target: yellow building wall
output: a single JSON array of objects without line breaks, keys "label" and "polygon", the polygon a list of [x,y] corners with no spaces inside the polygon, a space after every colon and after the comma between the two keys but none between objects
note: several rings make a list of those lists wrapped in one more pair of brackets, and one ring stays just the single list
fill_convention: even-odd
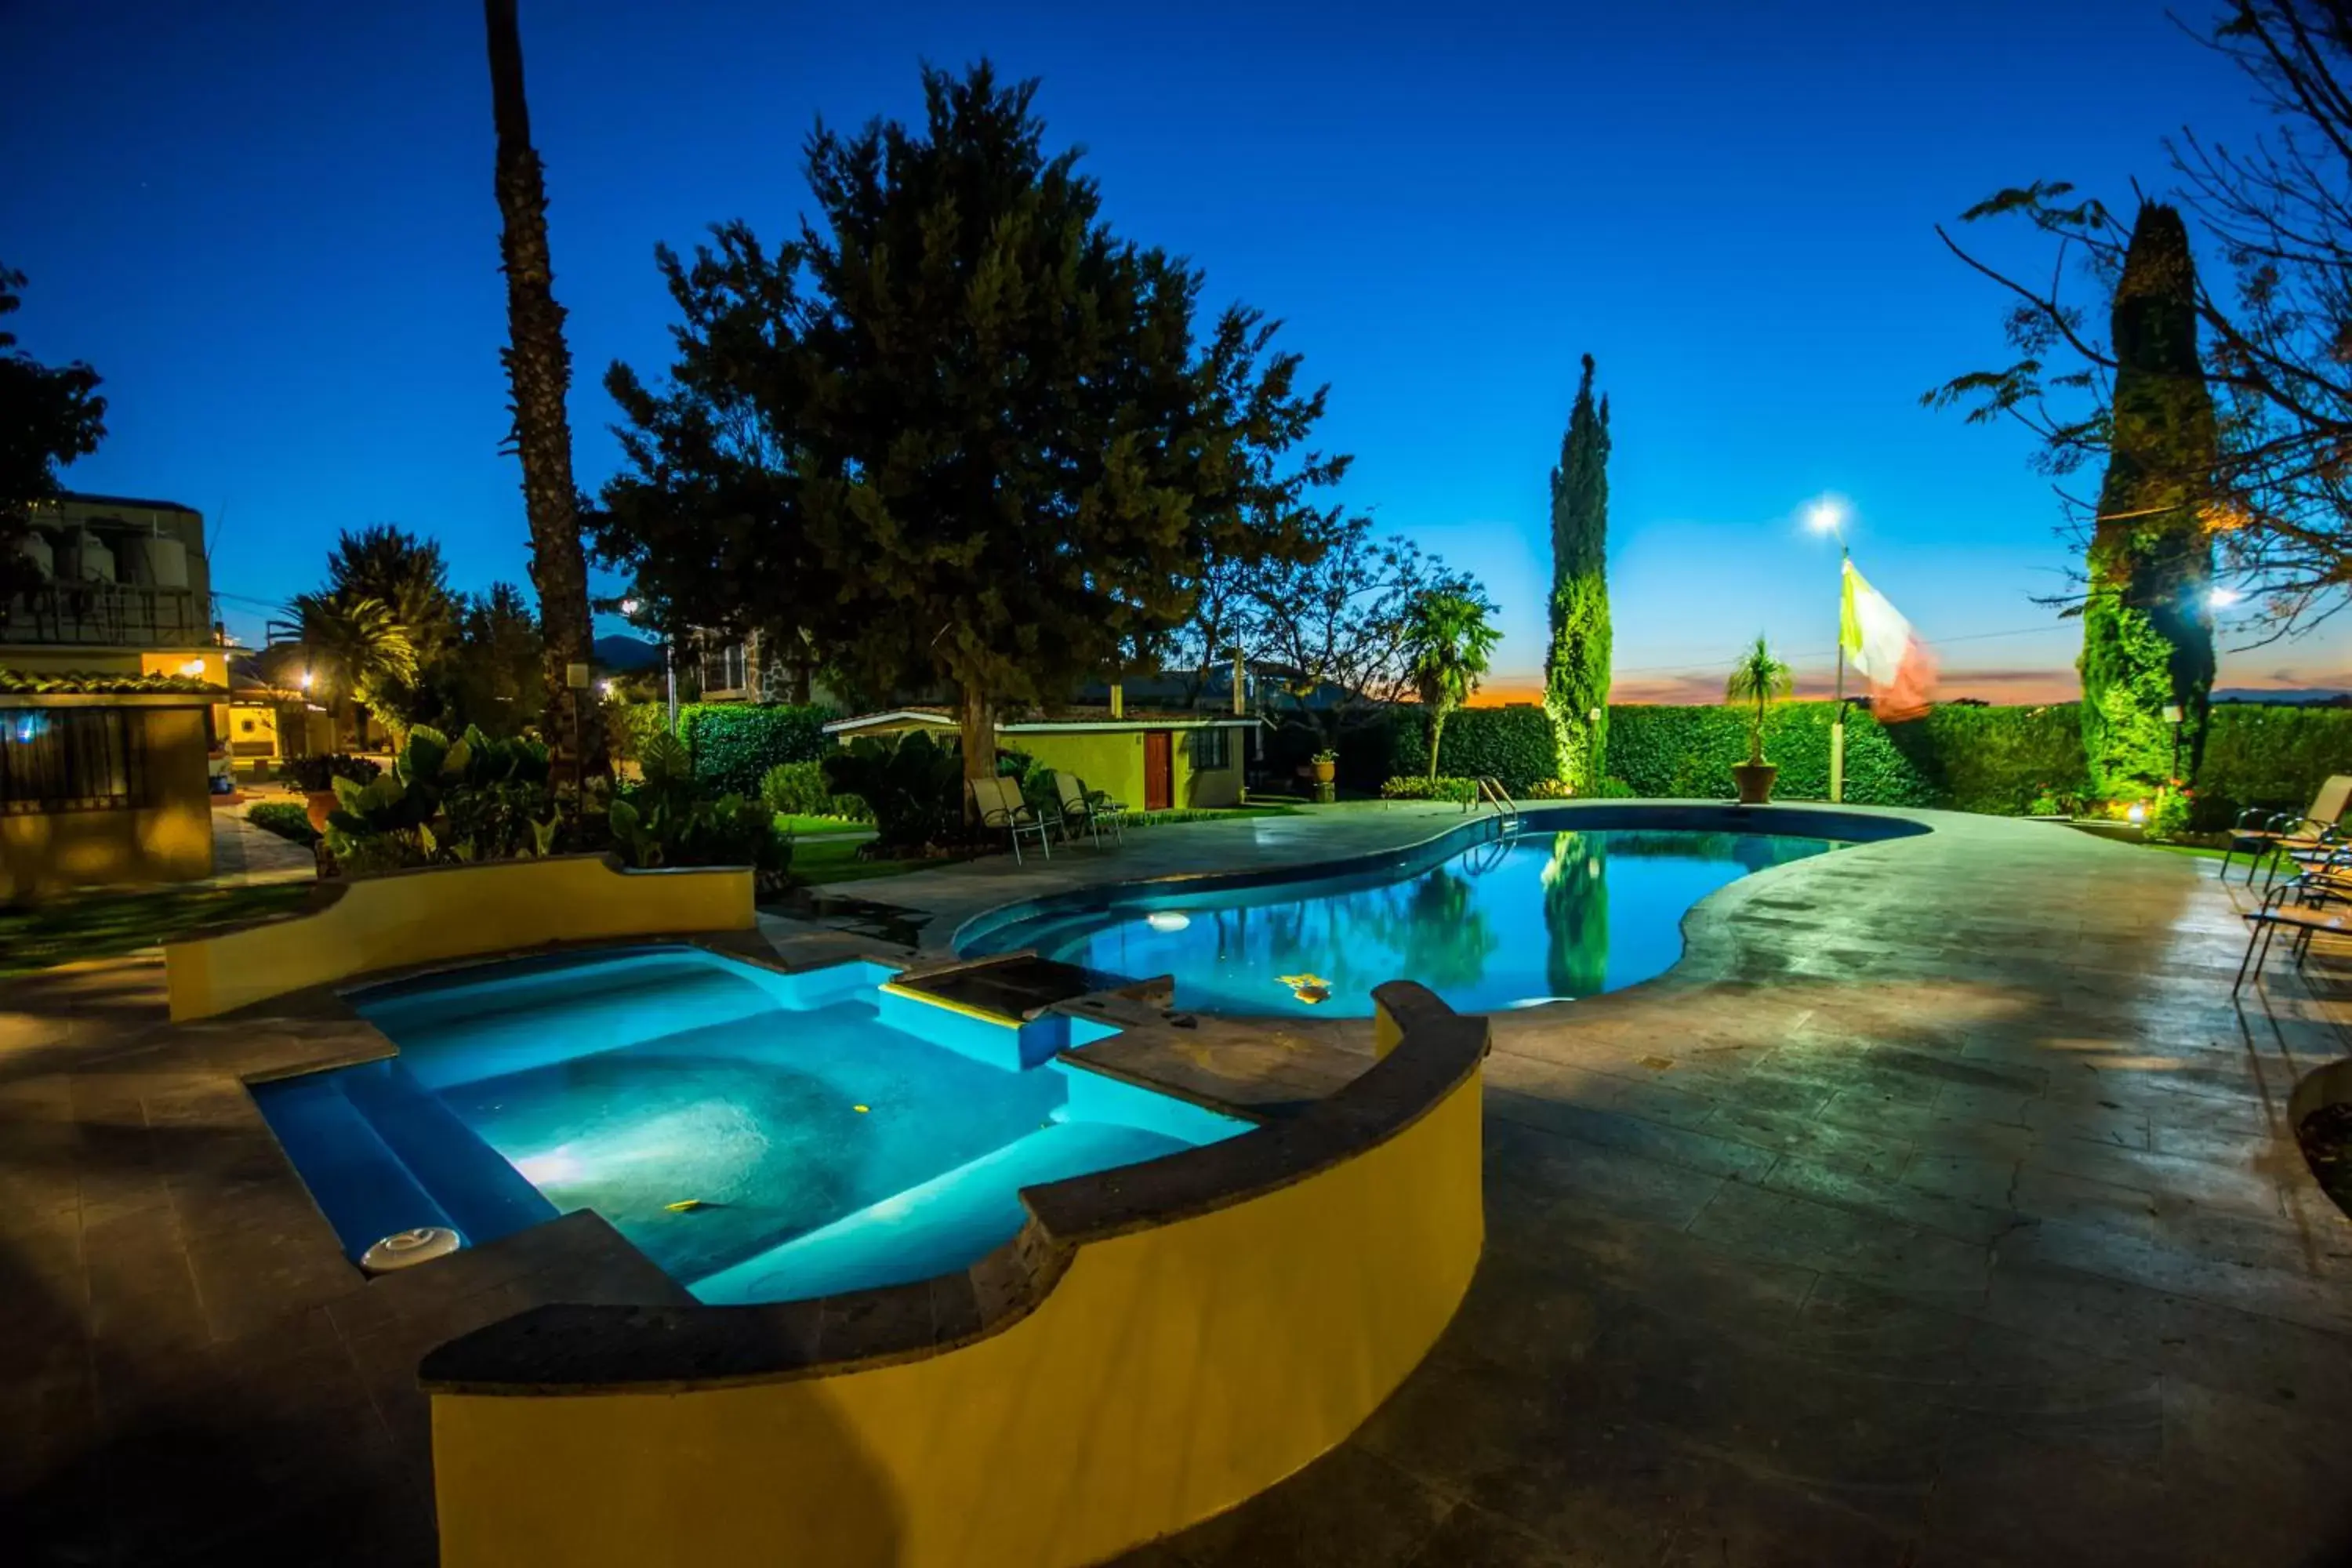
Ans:
[{"label": "yellow building wall", "polygon": [[1140,731],[1085,731],[1001,733],[999,742],[1003,749],[1025,752],[1045,766],[1076,775],[1089,790],[1104,792],[1130,810],[1141,811],[1144,802],[1143,742]]},{"label": "yellow building wall", "polygon": [[1480,1074],[1475,1072],[1420,1120],[1364,1153],[1297,1183],[1224,1209],[1084,1246],[1036,1310],[990,1338],[929,1358],[836,1375],[658,1393],[555,1396],[435,1394],[434,1466],[444,1568],[494,1568],[529,1561],[628,1568],[762,1563],[902,1568],[1047,1568],[1096,1563],[1231,1507],[1291,1474],[1342,1441],[1420,1362],[1452,1317],[1474,1273],[1483,1242]]},{"label": "yellow building wall", "polygon": [[748,929],[755,925],[752,871],[740,867],[625,872],[601,856],[572,856],[405,872],[343,883],[331,904],[293,919],[165,945],[166,982],[174,1022],[206,1017],[289,992],[383,969],[529,948],[545,943]]},{"label": "yellow building wall", "polygon": [[198,879],[213,873],[213,854],[204,716],[202,709],[124,709],[125,722],[142,728],[147,805],[131,809],[0,815],[0,901],[48,897],[70,888]]}]

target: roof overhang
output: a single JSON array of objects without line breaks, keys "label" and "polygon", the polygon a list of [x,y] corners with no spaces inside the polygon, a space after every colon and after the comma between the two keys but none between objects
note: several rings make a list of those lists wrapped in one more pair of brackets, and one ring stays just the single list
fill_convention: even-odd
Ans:
[{"label": "roof overhang", "polygon": [[[1000,722],[996,727],[1000,734],[1066,733],[1207,728],[1254,728],[1262,722],[1256,716],[1202,714],[1180,716],[1166,715],[1076,720],[1037,719]],[[902,710],[856,716],[830,721],[823,727],[826,734],[844,734],[888,726],[924,725],[945,730],[958,730],[958,721],[947,715],[921,710]]]}]

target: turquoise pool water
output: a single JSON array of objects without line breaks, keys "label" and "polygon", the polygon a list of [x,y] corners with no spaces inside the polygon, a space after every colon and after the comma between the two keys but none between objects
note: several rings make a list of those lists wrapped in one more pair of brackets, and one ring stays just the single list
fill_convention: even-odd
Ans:
[{"label": "turquoise pool water", "polygon": [[490,965],[452,977],[361,993],[353,1006],[401,1047],[395,1059],[256,1086],[256,1098],[353,1258],[394,1230],[442,1224],[478,1244],[572,1209],[592,1208],[706,1302],[788,1300],[922,1279],[970,1264],[1015,1233],[1024,1219],[1019,1188],[1157,1156],[1234,1135],[1246,1124],[1053,1059],[1054,1051],[1108,1031],[1055,1018],[1014,1030],[880,992],[889,971],[863,963],[787,976],[693,948],[625,950]]},{"label": "turquoise pool water", "polygon": [[1681,918],[1701,899],[1743,875],[1839,847],[1838,840],[1789,835],[1647,829],[1538,832],[1477,844],[1438,861],[1335,878],[1276,880],[1210,891],[1140,897],[1108,909],[1040,915],[995,927],[965,945],[975,953],[1034,947],[1047,956],[1124,977],[1174,976],[1176,1005],[1205,1013],[1368,1016],[1373,985],[1403,977],[1426,984],[1459,1010],[1486,1012],[1595,994],[1655,977],[1681,956]]}]

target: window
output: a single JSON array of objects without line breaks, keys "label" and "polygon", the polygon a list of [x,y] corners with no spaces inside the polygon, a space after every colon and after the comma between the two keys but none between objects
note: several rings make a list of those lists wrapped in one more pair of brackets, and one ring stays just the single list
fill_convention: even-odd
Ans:
[{"label": "window", "polygon": [[0,811],[11,815],[131,808],[144,803],[142,728],[121,710],[106,709],[0,710]]},{"label": "window", "polygon": [[743,643],[737,641],[704,649],[701,656],[701,685],[706,691],[730,691],[742,689],[746,684],[746,651]]},{"label": "window", "polygon": [[1194,730],[1192,736],[1192,766],[1195,772],[1225,770],[1232,765],[1230,731],[1223,727],[1209,726]]}]

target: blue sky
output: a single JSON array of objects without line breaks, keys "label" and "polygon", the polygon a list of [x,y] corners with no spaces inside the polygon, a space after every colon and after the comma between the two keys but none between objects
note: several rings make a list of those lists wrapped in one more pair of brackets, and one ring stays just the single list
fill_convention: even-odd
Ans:
[{"label": "blue sky", "polygon": [[[600,374],[614,357],[658,367],[669,311],[649,253],[730,216],[780,233],[805,205],[799,150],[810,124],[913,112],[919,59],[1038,76],[1053,138],[1083,144],[1121,232],[1187,254],[1208,271],[1208,297],[1266,309],[1332,390],[1328,444],[1358,455],[1346,499],[1481,575],[1504,611],[1497,689],[1529,682],[1541,659],[1547,479],[1583,351],[1614,401],[1612,563],[1621,697],[1702,692],[1759,629],[1825,678],[1835,610],[1834,556],[1793,520],[1822,491],[1850,498],[1856,562],[1938,647],[1949,695],[2044,697],[2071,685],[2075,631],[2033,597],[2063,590],[2071,550],[2022,438],[1920,408],[1924,388],[2000,357],[1999,298],[1943,252],[1932,227],[2000,184],[2059,176],[2109,194],[2164,180],[2158,138],[2186,121],[2232,136],[2254,124],[2239,79],[2145,2],[1861,6],[1828,3],[1183,8],[902,4],[877,6],[524,0],[534,132],[549,169],[558,296],[571,314],[578,470],[593,485],[616,462]],[[178,499],[207,513],[234,626],[315,580],[337,529],[390,520],[441,539],[461,586],[524,577],[524,525],[514,465],[504,457],[503,313],[479,9],[457,0],[403,7],[29,3],[12,18],[17,79],[42,85],[0,102],[13,174],[0,195],[0,259],[32,275],[20,329],[33,353],[89,360],[109,381],[110,440],[68,476],[78,488]],[[2225,684],[2352,682],[2341,637],[2224,656]]]}]

